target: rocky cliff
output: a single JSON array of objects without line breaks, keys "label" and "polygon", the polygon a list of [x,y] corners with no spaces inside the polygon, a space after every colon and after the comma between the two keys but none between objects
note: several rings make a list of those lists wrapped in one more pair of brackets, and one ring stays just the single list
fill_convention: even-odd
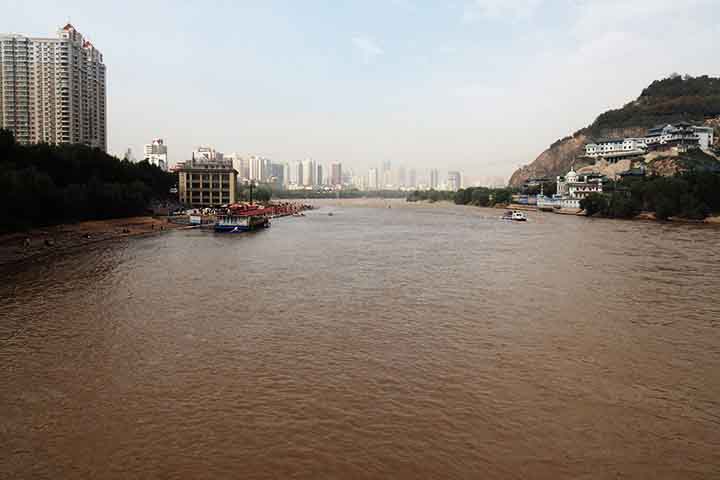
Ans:
[{"label": "rocky cliff", "polygon": [[577,169],[588,165],[586,159],[581,158],[585,152],[585,144],[600,138],[622,138],[646,135],[647,128],[639,127],[631,127],[602,130],[593,134],[589,128],[584,129],[571,136],[556,142],[538,156],[532,163],[517,170],[509,180],[509,186],[518,187],[530,178],[554,178],[559,175],[565,175],[572,165]]}]

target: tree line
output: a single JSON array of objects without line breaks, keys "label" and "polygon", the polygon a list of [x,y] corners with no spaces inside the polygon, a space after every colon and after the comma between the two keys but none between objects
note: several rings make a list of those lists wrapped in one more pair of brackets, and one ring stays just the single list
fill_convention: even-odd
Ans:
[{"label": "tree line", "polygon": [[423,201],[435,202],[440,201],[451,201],[456,204],[489,207],[499,204],[509,204],[512,199],[513,190],[506,188],[502,188],[496,189],[484,187],[468,187],[470,188],[461,189],[456,192],[448,191],[440,191],[432,189],[425,191],[415,191],[408,195],[406,200],[410,202]]},{"label": "tree line", "polygon": [[629,177],[624,179],[608,192],[601,194],[593,194],[581,201],[581,206],[589,216],[600,215],[612,218],[631,218],[642,212],[654,212],[657,219],[666,220],[671,217],[680,217],[690,219],[703,219],[712,214],[720,212],[720,174],[713,172],[690,171],[671,177],[656,176],[642,177]]},{"label": "tree line", "polygon": [[122,161],[98,149],[80,145],[58,145],[38,144],[25,146],[16,143],[12,132],[0,129],[0,203],[3,207],[4,213],[0,222],[0,231],[14,231],[35,227],[76,221],[125,217],[145,214],[151,201],[157,199],[165,199],[176,181],[175,176],[145,161],[137,163]]},{"label": "tree line", "polygon": [[622,108],[608,111],[600,115],[588,130],[591,135],[598,135],[608,129],[632,127],[652,127],[660,124],[675,123],[681,121],[700,123],[706,118],[720,116],[720,78],[706,76],[694,77],[675,74],[667,78],[655,81],[645,89],[637,100],[629,103]]}]

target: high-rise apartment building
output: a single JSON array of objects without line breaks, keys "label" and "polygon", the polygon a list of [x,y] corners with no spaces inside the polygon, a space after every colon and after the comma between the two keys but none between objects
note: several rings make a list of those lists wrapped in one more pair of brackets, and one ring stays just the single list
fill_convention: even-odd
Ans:
[{"label": "high-rise apartment building", "polygon": [[291,168],[289,163],[285,162],[282,164],[283,170],[283,180],[282,184],[284,187],[288,187],[291,183]]},{"label": "high-rise apartment building", "polygon": [[432,189],[437,189],[439,185],[439,173],[437,169],[432,169],[430,170],[429,187]]},{"label": "high-rise apartment building", "polygon": [[397,180],[395,184],[397,188],[403,188],[407,187],[407,172],[404,166],[402,166],[402,165],[398,167],[397,172]]},{"label": "high-rise apartment building", "polygon": [[19,143],[80,144],[107,150],[106,125],[106,72],[102,54],[71,25],[67,24],[59,30],[57,38],[41,38],[4,34],[0,35],[0,128],[11,129]]},{"label": "high-rise apartment building", "polygon": [[314,186],[316,181],[316,176],[317,172],[316,165],[314,161],[310,159],[307,159],[302,162],[302,180],[301,184],[305,186]]},{"label": "high-rise apartment building", "polygon": [[462,186],[462,176],[460,172],[456,171],[449,171],[447,179],[447,186],[448,190],[454,191],[458,191]]},{"label": "high-rise apartment building", "polygon": [[317,171],[315,181],[315,185],[324,185],[324,171],[322,165],[318,164],[317,165]]},{"label": "high-rise apartment building", "polygon": [[256,155],[252,155],[248,158],[249,170],[249,180],[257,182],[265,182],[269,180],[272,175],[272,163],[270,159]]},{"label": "high-rise apartment building", "polygon": [[270,172],[269,176],[268,181],[278,187],[286,184],[284,178],[285,173],[284,164],[270,163]]},{"label": "high-rise apartment building", "polygon": [[146,144],[144,147],[144,159],[148,161],[151,164],[157,166],[166,172],[168,169],[168,164],[167,145],[165,145],[163,139],[154,139],[151,144]]},{"label": "high-rise apartment building", "polygon": [[333,162],[330,167],[330,184],[333,186],[341,186],[343,182],[342,171],[342,164],[338,162]]},{"label": "high-rise apartment building", "polygon": [[233,167],[238,173],[238,181],[243,182],[249,181],[249,162],[247,158],[237,153],[234,153],[223,156],[225,160],[231,160]]},{"label": "high-rise apartment building", "polygon": [[289,184],[297,186],[301,186],[303,183],[303,161],[293,161],[290,165],[290,171]]},{"label": "high-rise apartment building", "polygon": [[255,155],[250,155],[249,160],[250,180],[259,182],[263,180],[264,172],[264,163],[262,158]]},{"label": "high-rise apartment building", "polygon": [[417,173],[416,169],[412,168],[411,168],[408,173],[408,187],[412,188],[416,188],[417,186]]},{"label": "high-rise apartment building", "polygon": [[367,184],[368,190],[373,191],[379,190],[379,175],[377,169],[373,168],[369,170],[368,176],[368,180]]},{"label": "high-rise apartment building", "polygon": [[379,180],[379,185],[380,189],[391,188],[393,184],[392,173],[392,167],[390,161],[384,161],[382,165],[382,169]]}]

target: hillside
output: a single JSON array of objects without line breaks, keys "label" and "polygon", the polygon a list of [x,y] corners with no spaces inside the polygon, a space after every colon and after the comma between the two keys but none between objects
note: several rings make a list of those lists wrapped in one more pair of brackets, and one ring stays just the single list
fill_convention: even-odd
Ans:
[{"label": "hillside", "polygon": [[509,186],[519,186],[530,177],[552,177],[566,173],[580,155],[584,154],[584,144],[602,138],[619,138],[644,135],[648,128],[658,125],[684,121],[714,126],[720,132],[720,78],[704,76],[696,77],[674,75],[665,79],[655,81],[643,91],[637,99],[618,109],[608,111],[602,114],[589,126],[564,139],[558,140],[536,158],[532,163],[521,168],[512,175],[509,182]]}]

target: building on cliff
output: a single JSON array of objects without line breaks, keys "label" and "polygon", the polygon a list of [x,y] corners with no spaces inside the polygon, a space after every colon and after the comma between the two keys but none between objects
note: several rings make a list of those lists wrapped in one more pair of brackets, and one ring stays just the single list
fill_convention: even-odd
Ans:
[{"label": "building on cliff", "polygon": [[664,150],[676,147],[682,150],[697,148],[707,151],[714,144],[714,131],[712,127],[698,126],[685,122],[674,124],[661,125],[650,129],[646,136],[638,138],[610,139],[599,140],[585,145],[585,155],[590,158],[607,160],[610,164],[620,160],[644,155],[649,151]]},{"label": "building on cliff", "polygon": [[648,149],[653,150],[663,149],[672,147],[699,148],[707,151],[713,144],[714,138],[714,132],[711,127],[697,126],[692,125],[686,122],[682,122],[674,125],[668,124],[655,127],[649,130],[645,138]]},{"label": "building on cliff", "polygon": [[605,139],[585,145],[586,156],[597,159],[602,158],[611,163],[626,158],[643,155],[647,152],[647,143],[645,138],[627,138],[623,139]]}]

